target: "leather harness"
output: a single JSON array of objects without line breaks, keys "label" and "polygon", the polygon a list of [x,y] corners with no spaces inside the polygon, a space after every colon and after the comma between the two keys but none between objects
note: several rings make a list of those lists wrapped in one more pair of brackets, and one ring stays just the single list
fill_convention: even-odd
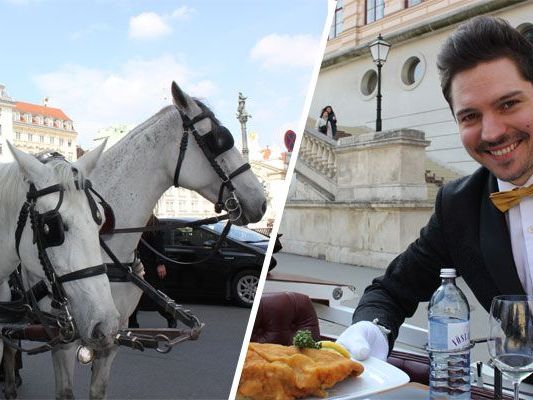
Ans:
[{"label": "leather harness", "polygon": [[[136,268],[137,262],[121,263],[104,241],[103,236],[118,233],[126,233],[175,228],[175,225],[184,226],[196,226],[228,219],[226,226],[208,258],[218,250],[230,229],[232,221],[228,213],[238,211],[238,216],[232,220],[239,219],[243,210],[235,193],[235,188],[231,180],[252,167],[247,162],[229,174],[225,173],[216,160],[219,155],[233,148],[234,140],[229,130],[215,123],[213,112],[206,110],[191,119],[178,109],[183,125],[183,134],[180,142],[179,153],[173,181],[175,187],[179,187],[179,176],[189,142],[189,135],[192,135],[214,170],[222,181],[215,207],[216,214],[226,209],[228,214],[187,223],[169,224],[165,228],[151,226],[145,227],[114,229],[114,216],[111,206],[93,189],[91,184],[86,180],[83,189],[86,193],[93,216],[97,222],[101,223],[101,217],[90,191],[98,197],[106,215],[106,222],[100,231],[100,245],[111,259],[113,264],[91,267],[57,278],[48,260],[49,272],[46,277],[57,284],[52,286],[55,301],[65,300],[61,283],[107,272],[110,281],[130,281],[137,286],[158,305],[190,328],[190,332],[180,332],[179,338],[172,340],[163,335],[134,335],[128,330],[119,332],[115,338],[116,343],[144,351],[144,346],[153,347],[153,343],[165,342],[162,347],[156,346],[158,351],[167,352],[174,345],[186,339],[196,339],[204,325],[197,317],[160,291],[156,290],[150,284],[140,277]],[[58,210],[61,204],[63,193],[62,188],[50,187],[37,192],[30,198],[35,198],[56,191],[60,191],[60,202],[54,211],[32,218],[41,222],[36,229],[38,233],[38,242],[45,243],[49,246],[62,244],[62,224]],[[207,117],[215,127],[205,135],[200,135],[194,125]],[[6,338],[24,337],[24,329],[11,330],[2,329],[2,335]],[[26,218],[22,214],[27,212],[23,206],[17,229],[17,248],[22,233],[21,220]],[[55,232],[47,242],[42,239],[46,226],[53,226]],[[27,296],[37,301],[36,294],[38,285],[42,286],[42,281],[27,292]],[[194,264],[206,261],[204,259],[196,262],[178,262],[185,264]],[[230,195],[224,200],[225,189]],[[43,352],[52,347],[47,344]],[[27,206],[32,216],[31,206]],[[43,246],[43,253],[46,258],[46,253]]]}]

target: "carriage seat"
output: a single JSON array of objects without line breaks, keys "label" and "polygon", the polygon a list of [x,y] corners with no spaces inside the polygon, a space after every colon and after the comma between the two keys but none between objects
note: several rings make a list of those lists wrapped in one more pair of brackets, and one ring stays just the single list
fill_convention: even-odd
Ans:
[{"label": "carriage seat", "polygon": [[277,292],[273,293],[263,293],[259,306],[251,337],[251,341],[265,343],[273,343],[285,345],[292,345],[292,339],[298,330],[305,329],[310,330],[315,340],[320,340],[320,333],[318,319],[310,298],[303,294],[292,292]]}]

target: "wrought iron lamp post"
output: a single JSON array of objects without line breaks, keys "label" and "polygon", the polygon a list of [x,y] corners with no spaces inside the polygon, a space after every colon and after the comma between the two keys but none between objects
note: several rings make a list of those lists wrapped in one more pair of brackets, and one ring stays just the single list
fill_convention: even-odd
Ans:
[{"label": "wrought iron lamp post", "polygon": [[386,61],[389,50],[391,45],[382,38],[380,33],[378,37],[374,42],[372,42],[369,46],[374,63],[377,65],[377,93],[376,128],[376,132],[380,132],[382,130],[381,107],[381,101],[382,97],[381,92],[381,69],[383,65]]}]

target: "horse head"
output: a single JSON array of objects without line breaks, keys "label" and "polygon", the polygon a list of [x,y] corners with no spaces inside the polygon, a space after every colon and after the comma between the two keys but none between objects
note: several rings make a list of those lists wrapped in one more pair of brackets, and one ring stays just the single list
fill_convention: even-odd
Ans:
[{"label": "horse head", "polygon": [[231,221],[239,226],[260,221],[266,210],[266,199],[263,187],[251,170],[249,164],[244,162],[242,155],[235,147],[233,138],[229,130],[222,126],[208,107],[201,102],[190,97],[173,82],[171,88],[174,104],[179,115],[179,121],[178,131],[182,133],[179,149],[177,164],[174,175],[174,184],[196,191],[215,204],[217,212],[223,209],[229,212]]},{"label": "horse head", "polygon": [[28,217],[19,222],[20,227],[17,231],[17,250],[22,264],[27,271],[45,279],[58,307],[66,314],[71,313],[81,339],[88,345],[97,349],[110,345],[113,337],[118,329],[119,315],[116,309],[111,295],[109,281],[106,275],[99,244],[99,230],[104,221],[102,208],[92,197],[89,190],[90,182],[84,178],[95,168],[103,150],[105,143],[71,164],[63,158],[55,157],[43,164],[35,157],[8,145],[21,171],[21,191],[27,190],[25,207]]}]

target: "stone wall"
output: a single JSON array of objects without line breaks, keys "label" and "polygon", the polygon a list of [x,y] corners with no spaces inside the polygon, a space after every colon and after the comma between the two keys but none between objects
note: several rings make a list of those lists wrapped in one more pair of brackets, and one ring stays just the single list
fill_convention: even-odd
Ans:
[{"label": "stone wall", "polygon": [[[310,166],[309,159],[316,165],[317,156],[310,153],[298,160],[279,232],[283,234],[284,251],[332,261],[383,268],[412,241],[417,237],[420,229],[427,221],[434,205],[428,199],[424,175],[425,148],[428,143],[424,138],[424,132],[409,130],[400,130],[361,135],[357,137],[345,138],[334,144],[328,143],[336,161],[335,169],[336,175],[328,178],[326,191],[320,184],[325,181],[318,170]],[[314,141],[321,140],[320,134],[309,128],[305,134]]]}]

